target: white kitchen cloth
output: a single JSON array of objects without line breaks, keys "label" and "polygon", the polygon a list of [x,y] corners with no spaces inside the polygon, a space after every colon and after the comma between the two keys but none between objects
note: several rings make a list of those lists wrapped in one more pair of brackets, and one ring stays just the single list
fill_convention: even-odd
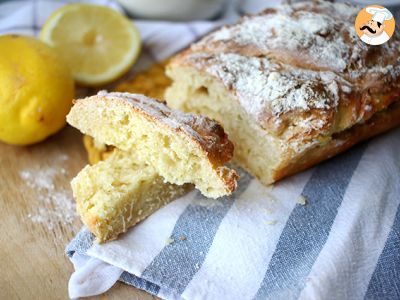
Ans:
[{"label": "white kitchen cloth", "polygon": [[[312,169],[284,180],[271,187],[265,187],[242,170],[238,170],[241,176],[238,188],[234,195],[217,200],[207,199],[194,191],[164,207],[115,241],[100,245],[94,244],[92,235],[84,227],[67,247],[66,251],[76,269],[69,282],[70,297],[75,298],[103,293],[119,280],[165,299],[332,299],[400,299],[400,128],[358,146]],[[143,36],[144,47],[139,66],[164,59],[215,26],[212,22],[196,22],[185,24],[161,22],[140,21],[136,22]],[[51,1],[18,2],[0,4],[0,33],[16,33],[35,34],[49,14],[61,2]],[[32,18],[33,11],[38,13]],[[37,7],[48,7],[42,10]]]},{"label": "white kitchen cloth", "polygon": [[[390,299],[400,299],[400,158],[398,154],[400,147],[400,128],[358,146],[310,170],[284,180],[271,187],[265,187],[241,170],[238,189],[233,196],[217,200],[206,199],[194,191],[161,209],[117,240],[102,245],[94,244],[92,235],[84,228],[67,248],[67,253],[76,264],[86,264],[72,275],[69,287],[71,297],[85,296],[102,292],[111,286],[110,276],[166,299]],[[98,284],[99,278],[105,278],[103,286]],[[302,195],[306,200],[306,204],[298,203],[303,201]]]}]

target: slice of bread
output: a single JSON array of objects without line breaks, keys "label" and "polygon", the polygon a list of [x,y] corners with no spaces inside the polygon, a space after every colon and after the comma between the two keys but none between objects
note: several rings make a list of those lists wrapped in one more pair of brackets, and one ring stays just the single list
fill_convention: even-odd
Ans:
[{"label": "slice of bread", "polygon": [[148,165],[136,162],[134,155],[115,149],[107,159],[92,166],[86,166],[71,182],[74,197],[77,204],[77,210],[83,222],[95,236],[98,242],[102,242],[116,238],[121,233],[126,232],[128,228],[142,220],[167,203],[183,195],[193,187],[187,184],[180,186],[164,182],[163,178],[155,172],[154,168]]},{"label": "slice of bread", "polygon": [[[146,96],[158,99],[163,99],[166,88],[171,84],[171,80],[165,73],[165,67],[168,62],[168,60],[159,63],[155,63],[149,67],[149,68],[139,72],[133,77],[125,81],[123,81],[115,87],[115,90],[121,92],[126,92],[146,95]],[[108,146],[99,142],[94,140],[91,136],[85,135],[83,139],[85,148],[87,152],[89,163],[94,164],[101,160],[105,159],[107,156],[114,148],[113,146]]]},{"label": "slice of bread", "polygon": [[183,113],[169,108],[165,104],[138,94],[100,92],[98,95],[77,100],[67,117],[68,123],[102,143],[115,146],[124,151],[132,153],[137,162],[151,165],[157,174],[159,174],[168,182],[180,185],[187,183],[192,183],[207,197],[216,198],[231,194],[236,187],[238,176],[235,171],[224,166],[233,156],[233,145],[229,140],[222,127],[216,122],[206,117]]}]

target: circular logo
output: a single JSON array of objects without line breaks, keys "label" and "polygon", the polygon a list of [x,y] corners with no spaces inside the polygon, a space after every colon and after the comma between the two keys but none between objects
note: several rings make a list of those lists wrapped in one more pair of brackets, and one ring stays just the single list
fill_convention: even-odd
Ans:
[{"label": "circular logo", "polygon": [[367,44],[372,45],[380,45],[386,42],[390,39],[394,32],[395,28],[395,22],[394,18],[392,14],[389,10],[382,6],[378,5],[370,5],[361,10],[357,16],[355,23],[355,29],[357,34],[361,40]]}]

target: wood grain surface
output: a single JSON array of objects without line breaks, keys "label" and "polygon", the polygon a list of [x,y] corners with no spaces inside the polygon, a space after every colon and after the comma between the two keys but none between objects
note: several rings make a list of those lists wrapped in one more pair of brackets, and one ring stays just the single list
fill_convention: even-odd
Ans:
[{"label": "wood grain surface", "polygon": [[[69,278],[73,270],[73,266],[64,253],[64,248],[81,227],[81,222],[77,216],[66,222],[62,215],[62,201],[66,201],[65,205],[71,204],[72,198],[69,182],[83,166],[87,163],[86,154],[82,144],[82,137],[80,133],[71,127],[66,127],[59,133],[43,142],[33,146],[26,147],[12,146],[0,143],[0,222],[1,226],[0,243],[0,299],[68,299],[67,286]],[[146,293],[118,282],[110,291],[96,298],[101,299],[157,299]],[[32,185],[30,181],[40,180],[40,176],[27,179],[23,175],[42,174],[50,171],[53,186],[49,191],[38,185]],[[62,197],[55,202],[51,200],[52,194],[62,193]]]}]

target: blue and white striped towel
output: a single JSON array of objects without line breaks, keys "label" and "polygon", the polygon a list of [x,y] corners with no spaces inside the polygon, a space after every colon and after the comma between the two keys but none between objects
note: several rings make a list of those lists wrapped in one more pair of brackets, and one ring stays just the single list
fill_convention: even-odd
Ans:
[{"label": "blue and white striped towel", "polygon": [[[238,189],[232,197],[215,200],[206,199],[195,191],[163,208],[116,241],[101,245],[93,244],[91,236],[84,228],[67,248],[67,252],[77,266],[77,271],[71,276],[70,291],[72,297],[102,292],[111,286],[118,279],[166,299],[387,299],[400,299],[400,199],[400,128],[348,151],[310,170],[289,178],[271,187],[265,187],[242,171]],[[297,204],[300,194],[307,199],[306,205]],[[175,241],[170,244],[165,243],[170,237]]]},{"label": "blue and white striped towel", "polygon": [[[400,299],[400,128],[353,148],[349,151],[312,169],[284,180],[272,187],[265,187],[242,170],[238,189],[232,197],[215,200],[205,199],[196,190],[161,209],[117,240],[101,245],[93,244],[91,235],[84,227],[65,250],[77,269],[69,281],[69,291],[72,298],[103,293],[119,280],[165,299],[377,299]],[[145,47],[139,66],[148,65],[151,61],[164,59],[213,27],[214,23],[200,22],[185,24],[137,21],[142,33]],[[26,19],[36,5],[49,7],[45,13],[29,20],[40,20],[31,30],[28,25],[20,25],[13,29],[5,20],[13,11],[6,12],[4,4],[0,8],[0,33],[11,32],[35,33],[55,5],[36,0],[29,11],[14,11]],[[298,203],[301,194],[308,200],[305,206]]]}]

